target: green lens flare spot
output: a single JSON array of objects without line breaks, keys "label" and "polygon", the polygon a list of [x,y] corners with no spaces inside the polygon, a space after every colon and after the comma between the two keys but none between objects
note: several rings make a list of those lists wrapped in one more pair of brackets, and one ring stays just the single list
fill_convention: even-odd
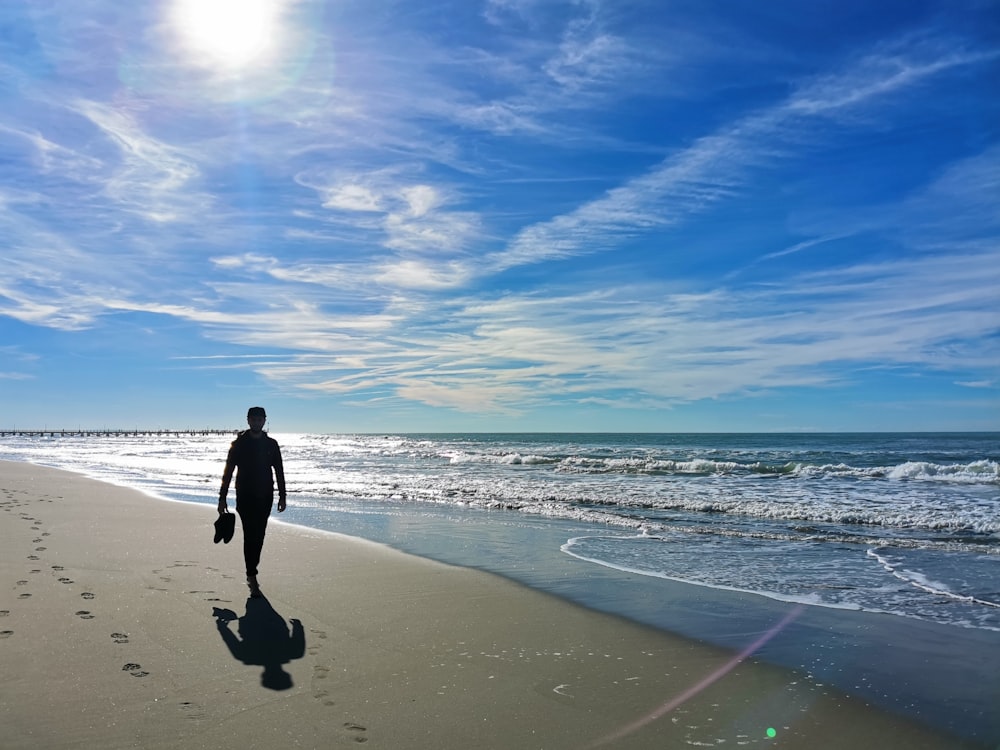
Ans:
[{"label": "green lens flare spot", "polygon": [[776,735],[776,731],[773,727],[769,727],[766,731],[766,736],[769,738],[774,738]]}]

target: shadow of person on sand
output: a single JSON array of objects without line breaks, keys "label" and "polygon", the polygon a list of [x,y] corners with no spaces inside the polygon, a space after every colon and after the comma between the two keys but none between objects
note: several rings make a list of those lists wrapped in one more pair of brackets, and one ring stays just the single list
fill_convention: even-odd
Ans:
[{"label": "shadow of person on sand", "polygon": [[[245,664],[263,666],[261,681],[263,687],[277,691],[289,689],[293,686],[292,676],[282,669],[282,665],[303,657],[305,652],[305,639],[303,627],[299,620],[291,619],[291,631],[283,618],[276,612],[265,597],[247,599],[246,612],[241,618],[230,609],[213,607],[213,612],[220,635],[234,657]],[[237,633],[233,633],[229,626],[232,621],[238,619]]]}]

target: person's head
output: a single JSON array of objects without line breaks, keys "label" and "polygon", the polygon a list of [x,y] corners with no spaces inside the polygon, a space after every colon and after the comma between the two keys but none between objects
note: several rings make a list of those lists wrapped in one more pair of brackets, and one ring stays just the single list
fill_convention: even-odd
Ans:
[{"label": "person's head", "polygon": [[263,407],[255,406],[249,409],[247,415],[247,422],[253,432],[258,432],[262,431],[266,418],[266,413]]}]

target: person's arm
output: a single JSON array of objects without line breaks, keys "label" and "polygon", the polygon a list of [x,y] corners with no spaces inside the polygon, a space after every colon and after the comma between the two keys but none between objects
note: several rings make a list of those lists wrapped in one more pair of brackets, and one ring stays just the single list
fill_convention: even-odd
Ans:
[{"label": "person's arm", "polygon": [[286,508],[286,489],[285,478],[283,470],[283,463],[280,448],[275,440],[274,445],[274,453],[273,464],[279,497],[277,510],[282,513]]},{"label": "person's arm", "polygon": [[234,440],[228,453],[225,467],[219,494],[218,512],[221,514],[228,511],[227,497],[229,488],[236,464],[236,444]]}]

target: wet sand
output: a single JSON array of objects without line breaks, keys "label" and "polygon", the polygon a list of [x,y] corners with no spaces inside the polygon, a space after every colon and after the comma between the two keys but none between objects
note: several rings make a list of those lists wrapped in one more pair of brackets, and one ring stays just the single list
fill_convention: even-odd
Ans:
[{"label": "wet sand", "polygon": [[357,539],[275,524],[268,530],[260,576],[264,599],[248,599],[243,574],[239,524],[232,544],[212,544],[214,511],[203,506],[162,501],[70,473],[20,463],[0,462],[0,734],[3,748],[271,748],[275,747],[490,748],[675,748],[699,746],[809,748],[948,748],[975,747],[880,711],[783,669],[589,610],[492,575],[424,560]]}]

